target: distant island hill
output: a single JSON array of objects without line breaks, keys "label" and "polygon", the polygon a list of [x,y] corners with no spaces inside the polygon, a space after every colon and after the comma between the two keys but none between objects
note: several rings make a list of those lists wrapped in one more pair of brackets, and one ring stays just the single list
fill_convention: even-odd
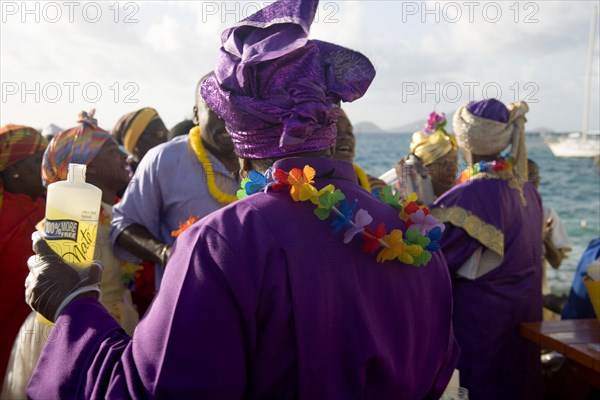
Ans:
[{"label": "distant island hill", "polygon": [[[359,122],[353,125],[354,134],[410,134],[422,130],[428,119],[423,119],[408,124],[388,129],[383,129],[373,122],[367,121]],[[553,130],[548,128],[541,127],[532,129],[527,128],[527,134],[552,133],[558,133]],[[446,114],[447,123],[446,127],[448,132],[453,133],[452,122],[455,113],[453,112]]]}]

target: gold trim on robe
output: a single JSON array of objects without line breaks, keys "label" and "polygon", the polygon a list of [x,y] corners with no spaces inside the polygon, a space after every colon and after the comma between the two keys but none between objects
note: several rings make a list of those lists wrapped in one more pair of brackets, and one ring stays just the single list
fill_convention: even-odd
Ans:
[{"label": "gold trim on robe", "polygon": [[449,222],[455,226],[463,229],[471,237],[477,240],[481,245],[494,252],[503,258],[504,256],[504,237],[503,233],[492,225],[488,224],[466,210],[460,207],[451,207],[447,208],[435,208],[431,210],[431,214],[442,222]]}]

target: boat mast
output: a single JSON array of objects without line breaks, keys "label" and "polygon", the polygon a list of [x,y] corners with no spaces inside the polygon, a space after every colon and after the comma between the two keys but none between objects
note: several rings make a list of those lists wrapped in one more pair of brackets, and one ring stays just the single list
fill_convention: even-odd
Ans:
[{"label": "boat mast", "polygon": [[591,25],[589,33],[588,46],[588,55],[584,102],[582,134],[583,141],[587,140],[589,124],[589,113],[591,90],[591,82],[592,76],[594,44],[596,27],[597,11],[597,6],[593,5]]}]

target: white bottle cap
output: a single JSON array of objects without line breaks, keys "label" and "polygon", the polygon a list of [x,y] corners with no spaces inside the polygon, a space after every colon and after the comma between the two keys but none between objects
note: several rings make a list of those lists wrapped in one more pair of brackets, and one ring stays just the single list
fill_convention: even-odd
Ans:
[{"label": "white bottle cap", "polygon": [[68,166],[68,172],[67,181],[70,183],[86,183],[86,164],[79,164],[69,163]]}]

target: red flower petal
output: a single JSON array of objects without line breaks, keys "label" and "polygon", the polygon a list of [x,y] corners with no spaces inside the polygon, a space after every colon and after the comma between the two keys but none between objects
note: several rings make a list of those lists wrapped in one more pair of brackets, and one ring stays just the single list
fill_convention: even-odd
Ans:
[{"label": "red flower petal", "polygon": [[404,212],[410,215],[411,214],[412,214],[419,210],[419,205],[415,202],[411,202],[404,208]]}]

